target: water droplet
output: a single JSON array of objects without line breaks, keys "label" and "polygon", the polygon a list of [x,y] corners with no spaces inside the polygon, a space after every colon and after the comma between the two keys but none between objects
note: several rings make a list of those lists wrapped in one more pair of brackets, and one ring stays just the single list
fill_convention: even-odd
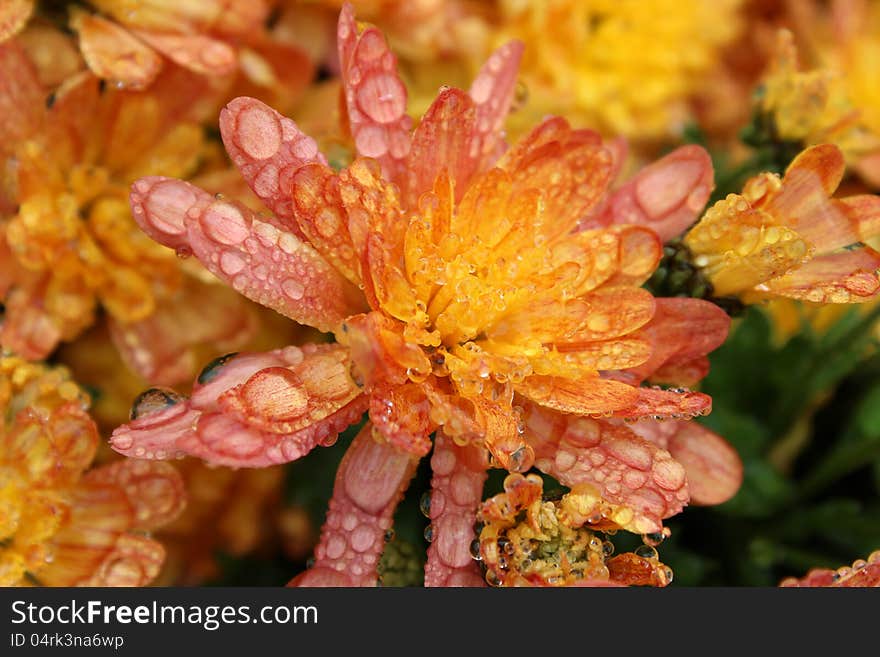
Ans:
[{"label": "water droplet", "polygon": [[614,544],[610,541],[607,540],[602,542],[602,547],[603,553],[605,557],[610,557],[614,553],[615,549]]},{"label": "water droplet", "polygon": [[470,554],[472,558],[477,561],[482,561],[482,556],[480,548],[481,545],[479,539],[475,539],[470,543],[469,550]]},{"label": "water droplet", "polygon": [[386,543],[390,543],[394,538],[395,537],[395,533],[394,529],[389,529],[384,532],[383,539]]},{"label": "water droplet", "polygon": [[304,286],[300,282],[293,279],[286,279],[281,283],[282,290],[286,296],[294,300],[299,300],[303,297],[305,290]]},{"label": "water droplet", "polygon": [[433,541],[434,537],[434,530],[433,526],[429,524],[425,527],[424,534],[424,539],[429,543]]},{"label": "water droplet", "polygon": [[653,547],[649,545],[643,545],[638,547],[634,550],[634,554],[639,557],[644,559],[653,560],[658,559],[658,554],[657,550]]},{"label": "water droplet", "polygon": [[181,259],[186,259],[192,256],[192,249],[188,246],[183,245],[177,248],[175,252],[177,257]]},{"label": "water droplet", "polygon": [[154,412],[160,411],[184,401],[186,398],[175,391],[168,388],[153,387],[143,392],[136,397],[133,403],[130,413],[130,419],[134,420]]},{"label": "water droplet", "polygon": [[431,498],[430,492],[424,492],[420,498],[419,504],[419,508],[421,512],[425,517],[430,518]]},{"label": "water droplet", "polygon": [[237,355],[238,352],[232,352],[214,359],[204,366],[197,378],[198,383],[204,385],[215,379],[224,365]]}]

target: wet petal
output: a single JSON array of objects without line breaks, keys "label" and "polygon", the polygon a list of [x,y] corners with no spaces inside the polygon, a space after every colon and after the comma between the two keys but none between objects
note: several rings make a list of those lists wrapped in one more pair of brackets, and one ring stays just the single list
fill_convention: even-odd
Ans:
[{"label": "wet petal", "polygon": [[474,521],[482,500],[483,485],[487,477],[486,469],[488,465],[474,446],[460,447],[442,433],[438,431],[431,460],[432,473],[429,514],[433,535],[425,568],[425,586],[485,585],[478,565],[471,556],[470,545],[475,538]]},{"label": "wet petal", "polygon": [[232,47],[221,41],[199,34],[179,34],[152,32],[145,30],[133,30],[134,34],[143,41],[181,66],[196,73],[217,76],[229,75],[235,71],[237,64],[236,54]]},{"label": "wet petal", "polygon": [[741,460],[735,449],[720,436],[695,422],[679,421],[675,433],[670,437],[668,449],[674,459],[683,465],[685,469],[692,502],[698,505],[714,505],[723,503],[736,494],[742,482],[743,468]]},{"label": "wet petal", "polygon": [[112,81],[117,81],[133,89],[144,89],[154,80],[162,67],[162,59],[154,50],[120,26],[99,16],[76,10],[71,17],[70,25],[79,35],[80,48],[84,58],[89,67],[98,77]]},{"label": "wet petal", "polygon": [[[337,472],[333,493],[319,543],[315,550],[315,562],[313,567],[293,579],[287,586],[375,586],[378,578],[378,560],[384,548],[384,534],[392,525],[394,512],[416,470],[418,458],[400,451],[374,435],[372,425],[368,422],[354,440],[344,456]],[[338,571],[339,576],[327,577],[328,572]]]},{"label": "wet petal", "polygon": [[712,400],[710,396],[703,393],[695,392],[683,388],[669,389],[665,390],[658,387],[643,387],[636,388],[637,398],[633,404],[614,412],[615,417],[638,420],[686,419],[701,415],[706,415],[711,412]]},{"label": "wet petal", "polygon": [[518,393],[545,407],[568,413],[580,415],[602,414],[630,407],[636,402],[639,390],[621,382],[596,377],[580,379],[568,379],[557,377],[536,375],[529,377],[514,387]]},{"label": "wet petal", "polygon": [[779,584],[783,587],[880,587],[880,550],[876,550],[865,559],[859,559],[853,562],[852,566],[844,566],[835,570],[820,568],[813,569],[802,578],[787,578]]},{"label": "wet petal", "polygon": [[215,199],[203,190],[182,181],[156,177],[142,178],[133,185],[130,199],[135,219],[147,234],[166,246],[192,252],[217,277],[231,284],[238,292],[296,321],[325,331],[332,330],[340,320],[358,310],[361,304],[358,291],[332,268],[314,249],[291,233],[283,231],[271,223],[260,220],[253,211],[240,204]]},{"label": "wet petal", "polygon": [[634,177],[614,192],[600,214],[581,223],[581,228],[613,224],[633,224],[644,225],[655,231],[664,242],[682,233],[695,221],[707,202],[714,186],[713,169],[710,156],[701,146],[689,145],[681,147],[644,168]]},{"label": "wet petal", "polygon": [[802,300],[821,303],[856,303],[865,302],[875,298],[880,290],[880,253],[868,247],[864,247],[851,251],[847,251],[819,256],[790,273],[771,280],[758,288],[757,297],[765,292]]},{"label": "wet petal", "polygon": [[377,431],[391,444],[404,451],[420,457],[426,455],[431,449],[430,435],[435,428],[429,419],[429,404],[425,394],[419,385],[405,384],[372,391],[370,395],[369,416]]},{"label": "wet petal", "polygon": [[0,43],[4,42],[22,29],[32,14],[34,7],[34,0],[9,0],[0,7]]},{"label": "wet petal", "polygon": [[360,31],[351,5],[345,4],[341,11],[337,28],[339,58],[350,129],[359,155],[378,159],[387,180],[398,181],[402,178],[406,159],[411,147],[411,120],[406,113],[407,91],[397,71],[397,59],[388,46],[381,31],[371,25]]},{"label": "wet petal", "polygon": [[0,113],[5,118],[0,124],[0,151],[7,152],[13,144],[19,144],[37,131],[40,127],[45,115],[45,94],[38,80],[36,69],[23,50],[16,42],[0,43]]},{"label": "wet petal", "polygon": [[293,232],[299,234],[295,208],[289,193],[290,180],[298,168],[309,163],[326,164],[326,159],[319,151],[315,141],[301,132],[295,123],[258,100],[247,97],[239,97],[229,102],[220,114],[220,131],[227,153],[255,193],[275,215]]},{"label": "wet petal", "polygon": [[619,524],[625,529],[638,533],[650,533],[662,530],[662,519],[678,514],[689,500],[685,470],[666,451],[639,437],[625,426],[546,410],[529,403],[525,405],[525,424],[526,438],[536,451],[536,467],[570,487],[585,483],[595,486],[609,503],[630,509],[631,515],[618,515]]}]

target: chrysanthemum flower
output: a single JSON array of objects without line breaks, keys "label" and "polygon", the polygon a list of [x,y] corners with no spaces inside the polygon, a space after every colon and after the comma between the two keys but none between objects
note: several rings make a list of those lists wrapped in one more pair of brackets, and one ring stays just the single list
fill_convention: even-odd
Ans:
[{"label": "chrysanthemum flower", "polygon": [[87,411],[88,399],[62,368],[52,369],[5,355],[0,360],[0,400],[4,420],[0,437],[0,585],[100,586],[143,585],[155,578],[165,556],[161,544],[143,534],[172,520],[184,506],[183,484],[175,469],[168,464],[126,460],[88,470],[98,442],[97,430]]},{"label": "chrysanthemum flower", "polygon": [[194,172],[204,151],[203,130],[186,115],[201,98],[191,79],[182,74],[165,76],[147,93],[100,90],[98,80],[84,72],[49,96],[39,83],[36,68],[14,40],[0,46],[0,106],[5,110],[0,151],[6,164],[0,201],[0,289],[6,309],[0,332],[3,347],[29,359],[40,359],[51,353],[60,342],[71,340],[92,324],[99,306],[107,311],[115,341],[131,366],[150,380],[176,382],[192,375],[190,348],[203,341],[217,341],[233,348],[254,331],[254,321],[235,294],[212,283],[198,264],[182,262],[173,252],[147,239],[132,220],[125,193],[132,180],[144,174],[160,171],[186,176]]},{"label": "chrysanthemum flower", "polygon": [[[467,550],[488,467],[524,472],[537,463],[565,483],[590,483],[611,503],[631,512],[620,517],[620,527],[641,533],[661,531],[662,519],[678,513],[689,499],[686,469],[667,449],[627,428],[625,420],[684,419],[709,411],[710,398],[698,392],[638,385],[651,375],[699,372],[706,354],[725,338],[730,320],[714,305],[694,300],[656,300],[640,286],[660,259],[660,238],[649,228],[619,224],[602,212],[617,205],[644,212],[658,223],[685,211],[696,188],[708,195],[703,168],[679,181],[682,162],[676,158],[613,195],[607,193],[616,158],[594,131],[574,130],[561,118],[548,118],[506,153],[500,130],[513,96],[521,45],[513,41],[492,55],[468,92],[446,87],[413,132],[406,112],[406,90],[396,73],[394,57],[377,28],[358,26],[346,5],[337,26],[348,121],[360,157],[337,173],[293,122],[252,98],[237,98],[220,114],[221,133],[230,156],[274,216],[262,216],[177,179],[148,177],[132,185],[132,213],[145,232],[168,247],[189,249],[214,273],[243,294],[295,320],[335,334],[336,342],[229,356],[205,366],[188,400],[167,390],[148,390],[135,405],[132,422],[113,432],[113,448],[128,455],[159,458],[185,453],[222,465],[257,467],[294,460],[319,445],[333,444],[339,431],[368,413],[370,418],[342,459],[314,567],[296,581],[302,584],[374,585],[382,538],[419,459],[433,449],[431,518],[434,535],[426,569],[426,584],[447,585],[481,581]],[[681,451],[697,469],[714,461],[739,460],[720,440],[706,442],[705,454],[686,436]],[[690,317],[695,330],[680,330],[682,317]],[[719,480],[724,499],[737,490]],[[575,230],[590,221],[610,227]]]},{"label": "chrysanthemum flower", "polygon": [[764,172],[745,183],[743,194],[731,194],[715,204],[685,236],[684,243],[693,253],[694,261],[711,280],[716,296],[739,295],[749,301],[777,296],[823,303],[846,303],[863,302],[875,298],[880,290],[880,254],[862,242],[880,233],[880,196],[860,195],[837,199],[830,198],[844,176],[845,162],[841,151],[833,144],[823,144],[806,149],[793,160],[783,176]]},{"label": "chrysanthemum flower", "polygon": [[853,562],[851,566],[843,566],[835,570],[823,568],[812,569],[804,578],[787,578],[779,584],[783,587],[880,587],[880,549],[869,555],[867,559],[859,559]]},{"label": "chrysanthemum flower", "polygon": [[[70,7],[70,27],[77,33],[83,58],[95,75],[116,85],[132,89],[146,89],[171,62],[196,74],[212,78],[230,77],[239,70],[250,84],[268,93],[280,93],[284,98],[295,94],[312,77],[312,63],[300,47],[273,38],[266,26],[271,4],[264,0],[88,0],[92,12],[78,6]],[[34,12],[36,0],[16,0],[0,6],[0,42],[20,31]]]}]

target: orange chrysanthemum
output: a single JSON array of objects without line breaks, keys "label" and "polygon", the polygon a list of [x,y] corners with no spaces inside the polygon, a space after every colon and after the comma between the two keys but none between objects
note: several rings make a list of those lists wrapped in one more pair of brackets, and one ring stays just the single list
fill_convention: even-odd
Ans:
[{"label": "orange chrysanthemum", "polygon": [[[229,356],[205,367],[188,400],[168,391],[148,390],[134,409],[134,421],[114,431],[113,446],[122,453],[159,459],[184,452],[223,465],[258,467],[297,459],[319,444],[332,444],[340,430],[368,412],[370,420],[343,458],[315,566],[300,583],[374,584],[382,536],[417,463],[434,445],[431,519],[437,539],[429,552],[426,583],[473,583],[475,574],[467,549],[487,467],[526,471],[536,463],[564,482],[593,484],[605,499],[632,512],[620,526],[641,533],[662,530],[662,519],[679,512],[689,499],[686,468],[663,446],[674,441],[639,436],[623,421],[656,418],[685,419],[708,411],[710,399],[701,393],[638,385],[652,375],[703,372],[704,356],[724,339],[730,321],[716,306],[696,300],[656,300],[641,287],[661,256],[660,237],[648,227],[616,224],[647,218],[666,229],[691,220],[711,189],[711,167],[700,149],[676,152],[611,195],[608,188],[619,161],[594,131],[572,129],[562,118],[548,118],[508,151],[500,132],[514,93],[521,44],[509,43],[492,55],[468,92],[445,88],[413,132],[406,111],[406,91],[381,32],[357,25],[349,5],[342,11],[337,32],[347,117],[359,158],[337,173],[293,122],[252,98],[236,98],[220,115],[221,132],[229,155],[274,216],[263,216],[176,179],[149,177],[133,184],[131,198],[134,217],[148,234],[168,247],[190,249],[210,270],[245,295],[298,321],[335,334],[337,342]],[[709,438],[704,457],[689,460],[698,472],[709,462],[739,459]],[[706,334],[679,329],[683,316],[704,324]],[[740,483],[706,476],[730,496]],[[699,430],[682,440],[684,454],[705,437]]]},{"label": "orange chrysanthemum", "polygon": [[694,255],[694,261],[710,279],[718,296],[739,294],[747,301],[777,296],[825,303],[851,303],[872,300],[880,291],[880,253],[862,243],[880,232],[880,196],[860,195],[839,199],[830,198],[844,176],[845,164],[841,151],[835,145],[823,144],[806,149],[792,161],[782,178],[775,174],[762,173],[746,182],[742,194],[731,194],[715,204],[685,236],[684,242]]},{"label": "orange chrysanthemum", "polygon": [[97,429],[87,413],[88,399],[61,368],[52,369],[8,356],[0,357],[0,399],[4,420],[0,437],[0,586],[39,584],[55,586],[89,585],[93,586],[144,585],[156,577],[165,555],[162,545],[142,534],[171,520],[183,509],[184,497],[182,482],[174,468],[167,464],[127,460],[86,471],[94,456],[98,441]]}]

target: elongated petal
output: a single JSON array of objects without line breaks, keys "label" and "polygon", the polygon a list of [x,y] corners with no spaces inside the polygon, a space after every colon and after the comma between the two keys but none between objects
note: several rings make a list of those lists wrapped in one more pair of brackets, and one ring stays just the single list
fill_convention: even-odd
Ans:
[{"label": "elongated petal", "polygon": [[880,587],[880,550],[876,550],[865,559],[860,559],[853,562],[852,566],[844,566],[836,570],[821,568],[812,569],[802,578],[787,578],[780,583],[780,587],[838,587],[842,588],[855,587]]},{"label": "elongated petal", "polygon": [[666,451],[639,437],[625,426],[546,410],[529,403],[525,405],[525,436],[535,450],[537,467],[570,487],[583,483],[594,485],[610,503],[626,507],[632,511],[631,517],[620,516],[623,528],[636,533],[656,532],[662,530],[662,519],[679,513],[688,500],[688,490],[685,471]]},{"label": "elongated petal", "polygon": [[582,228],[613,224],[635,224],[647,226],[656,232],[664,242],[682,233],[695,221],[707,202],[714,186],[713,169],[710,157],[703,147],[688,145],[679,148],[643,169],[614,193],[600,214],[582,223]]},{"label": "elongated petal", "polygon": [[705,415],[711,412],[712,400],[710,396],[703,393],[691,391],[685,388],[665,389],[644,386],[636,388],[637,394],[635,402],[625,408],[613,412],[614,417],[632,420],[647,420],[688,419],[696,416]]},{"label": "elongated petal", "polygon": [[172,248],[190,250],[216,277],[228,282],[240,293],[296,321],[327,331],[332,330],[340,320],[358,310],[361,303],[358,291],[329,265],[315,250],[294,235],[258,218],[253,211],[240,204],[220,200],[184,181],[155,177],[142,178],[133,185],[130,200],[134,217],[144,231],[157,241]]},{"label": "elongated petal", "polygon": [[408,207],[414,207],[421,194],[432,189],[435,181],[441,170],[445,170],[453,182],[457,199],[462,197],[470,179],[477,169],[478,163],[479,145],[476,141],[477,109],[472,98],[459,89],[450,88],[442,91],[427,111],[413,135],[412,146],[407,164],[409,189],[407,199]]},{"label": "elongated petal", "polygon": [[859,239],[864,241],[880,235],[880,196],[868,194],[864,194],[831,201],[838,209],[846,215]]},{"label": "elongated petal", "polygon": [[76,585],[92,587],[142,587],[153,581],[159,573],[165,558],[165,550],[160,542],[142,535],[124,534],[117,539],[113,548],[105,557],[88,579],[79,581]]},{"label": "elongated petal", "polygon": [[367,423],[352,443],[341,462],[336,477],[333,494],[319,543],[315,550],[315,562],[313,566],[293,579],[287,586],[375,586],[378,578],[377,565],[384,546],[384,533],[391,528],[394,511],[415,472],[418,461],[416,457],[399,451],[384,441],[374,437],[372,424]]},{"label": "elongated petal", "polygon": [[301,132],[294,122],[258,100],[248,97],[239,97],[229,102],[220,114],[220,130],[226,151],[254,192],[273,213],[293,232],[301,235],[289,189],[290,180],[298,168],[309,163],[326,164],[326,159],[319,151],[315,141]]},{"label": "elongated petal", "polygon": [[743,465],[735,449],[720,436],[695,421],[681,420],[669,420],[664,422],[648,421],[632,423],[628,425],[633,432],[663,449],[668,450],[685,469],[692,503],[699,505],[714,505],[723,503],[738,492],[743,476]]},{"label": "elongated petal", "polygon": [[368,403],[357,387],[340,369],[340,358],[345,351],[337,345],[307,345],[301,349],[292,347],[261,354],[241,354],[220,359],[206,367],[200,375],[189,400],[154,389],[141,395],[133,410],[133,420],[115,430],[110,438],[113,448],[123,454],[147,459],[161,459],[187,454],[199,457],[211,463],[240,467],[259,467],[296,460],[320,443],[332,444],[339,432],[362,417]]},{"label": "elongated petal", "polygon": [[124,28],[99,16],[77,11],[71,17],[71,26],[79,35],[80,48],[84,58],[90,69],[100,78],[118,82],[133,89],[144,89],[155,79],[162,67],[162,59],[155,51]]},{"label": "elongated petal", "polygon": [[433,539],[429,547],[425,573],[425,587],[485,586],[478,564],[472,559],[469,546],[475,538],[474,521],[482,500],[483,486],[487,476],[485,460],[474,446],[459,447],[441,432],[437,433],[431,463],[432,474],[431,487],[430,517]]},{"label": "elongated petal", "polygon": [[201,34],[184,34],[162,33],[143,30],[134,30],[133,33],[140,39],[179,65],[196,73],[205,75],[222,76],[231,74],[235,71],[237,64],[236,52],[230,45],[218,40]]},{"label": "elongated petal", "polygon": [[468,94],[476,104],[476,133],[471,141],[478,160],[476,168],[479,172],[490,167],[505,149],[503,134],[504,123],[511,106],[516,90],[518,69],[524,48],[524,44],[518,41],[511,41],[501,46],[492,53],[473,81]]},{"label": "elongated petal", "polygon": [[621,382],[595,377],[576,380],[547,376],[532,376],[525,379],[522,383],[515,386],[517,392],[541,405],[558,411],[580,415],[602,414],[630,407],[635,403],[638,397],[638,389]]},{"label": "elongated petal", "polygon": [[7,153],[26,138],[32,135],[40,128],[45,116],[45,95],[38,79],[36,69],[23,50],[15,41],[0,44],[0,113],[5,118],[0,123],[0,152]]},{"label": "elongated petal", "polygon": [[391,444],[404,451],[420,457],[426,455],[431,449],[430,435],[435,427],[429,420],[429,405],[426,395],[419,385],[411,384],[398,385],[371,390],[369,416],[377,431]]},{"label": "elongated petal", "polygon": [[703,371],[705,365],[703,357],[721,345],[727,337],[731,321],[729,316],[716,305],[702,300],[683,298],[656,298],[656,311],[651,321],[640,330],[639,334],[651,343],[651,356],[645,363],[629,370],[639,382],[652,377],[660,382],[686,386],[695,385],[709,370]]},{"label": "elongated petal", "polygon": [[406,113],[407,91],[397,71],[397,58],[391,51],[380,30],[370,25],[360,32],[351,5],[345,4],[340,14],[337,30],[339,58],[350,129],[359,155],[378,159],[387,180],[398,181],[402,179],[406,159],[411,147],[411,120]]},{"label": "elongated petal", "polygon": [[868,247],[819,256],[788,274],[771,280],[757,288],[760,294],[765,292],[813,302],[828,303],[856,303],[868,301],[875,298],[880,290],[880,253]]}]

